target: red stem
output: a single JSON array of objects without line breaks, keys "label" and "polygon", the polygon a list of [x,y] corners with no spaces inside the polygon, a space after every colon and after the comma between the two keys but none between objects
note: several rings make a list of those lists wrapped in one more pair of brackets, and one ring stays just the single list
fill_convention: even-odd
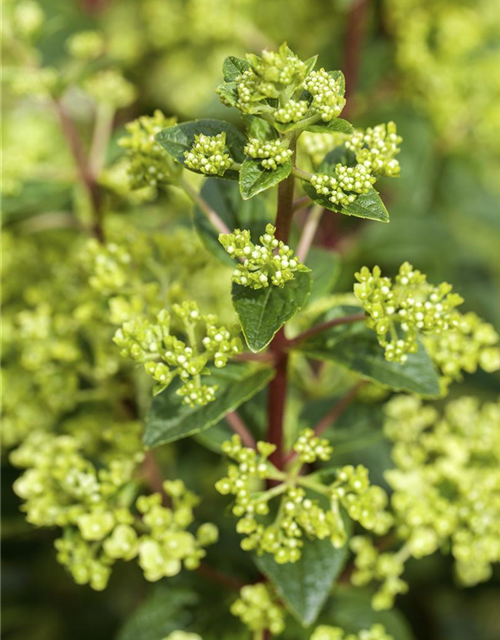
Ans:
[{"label": "red stem", "polygon": [[320,324],[313,327],[308,330],[301,333],[293,339],[287,341],[288,348],[292,348],[307,339],[330,328],[344,324],[360,322],[366,319],[365,314],[354,314],[334,319]]},{"label": "red stem", "polygon": [[256,449],[256,444],[255,440],[247,427],[237,412],[234,411],[226,414],[225,418],[228,423],[233,431],[238,435],[239,435],[245,447]]}]

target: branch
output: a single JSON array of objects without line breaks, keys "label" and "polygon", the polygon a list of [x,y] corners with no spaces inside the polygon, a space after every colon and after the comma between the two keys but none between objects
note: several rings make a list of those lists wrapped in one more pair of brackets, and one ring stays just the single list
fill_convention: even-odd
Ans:
[{"label": "branch", "polygon": [[163,478],[154,454],[152,450],[146,452],[143,462],[143,467],[148,484],[154,492],[159,493],[162,497],[162,502],[164,506],[170,504],[170,498],[166,493],[163,486]]},{"label": "branch", "polygon": [[239,591],[246,583],[238,580],[230,576],[215,569],[206,563],[201,561],[197,571],[202,575],[210,580],[234,591]]},{"label": "branch", "polygon": [[253,436],[239,415],[235,410],[225,415],[226,420],[235,434],[239,435],[245,447],[256,449],[256,444],[255,440]]},{"label": "branch", "polygon": [[228,234],[232,232],[227,226],[216,212],[208,203],[191,185],[181,178],[179,182],[179,185],[193,202],[196,205],[203,211],[211,223],[219,233]]},{"label": "branch", "polygon": [[311,204],[312,202],[311,198],[310,197],[306,195],[294,201],[293,206],[292,205],[293,212],[295,212]]},{"label": "branch", "polygon": [[302,234],[297,251],[297,255],[300,261],[304,262],[307,257],[308,253],[313,241],[324,211],[324,206],[316,204],[310,211],[303,229]]},{"label": "branch", "polygon": [[334,319],[320,324],[313,327],[308,330],[301,333],[293,339],[288,341],[287,348],[292,348],[303,341],[330,328],[344,324],[360,322],[366,319],[365,314],[354,314]]}]

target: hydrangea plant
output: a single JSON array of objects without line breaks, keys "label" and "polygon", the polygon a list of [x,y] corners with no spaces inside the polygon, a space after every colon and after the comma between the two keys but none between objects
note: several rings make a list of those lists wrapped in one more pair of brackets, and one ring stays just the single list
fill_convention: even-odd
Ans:
[{"label": "hydrangea plant", "polygon": [[[57,528],[56,556],[77,584],[105,590],[116,561],[135,561],[147,582],[210,579],[232,591],[220,607],[234,616],[235,638],[261,640],[280,635],[299,640],[406,640],[412,637],[397,617],[379,615],[410,588],[404,576],[406,562],[440,552],[453,556],[458,580],[466,586],[487,581],[500,557],[499,404],[464,397],[445,402],[451,383],[479,368],[490,374],[500,368],[499,336],[491,325],[457,308],[465,302],[449,283],[431,284],[426,275],[405,261],[393,279],[374,264],[348,276],[353,289],[344,295],[330,295],[337,254],[313,246],[320,219],[358,218],[360,224],[389,223],[389,213],[377,189],[404,170],[397,161],[402,140],[393,121],[359,130],[341,116],[346,103],[344,75],[319,66],[316,56],[303,61],[288,46],[224,60],[218,95],[223,104],[240,112],[241,120],[202,119],[180,123],[158,111],[130,122],[118,144],[124,154],[108,163],[107,149],[115,114],[135,100],[134,88],[105,56],[105,38],[94,31],[71,35],[66,44],[77,79],[55,83],[51,70],[33,56],[30,82],[13,78],[13,90],[48,102],[61,122],[78,174],[83,213],[75,224],[84,237],[77,253],[38,290],[26,292],[26,308],[14,308],[7,322],[11,382],[4,433],[12,464],[23,470],[13,485],[30,525]],[[368,462],[345,458],[331,426],[356,403],[369,407],[374,400],[385,400],[383,434],[391,448],[393,467],[383,476]],[[181,199],[181,230],[173,234],[144,231],[113,215],[113,207],[152,202],[164,190]],[[95,135],[88,154],[62,99],[75,85],[95,107]],[[197,640],[216,637],[202,617],[184,615],[170,621],[164,640]],[[31,40],[44,19],[29,1],[13,12],[12,29],[31,55]],[[359,618],[341,603],[360,587],[370,587],[370,603]],[[19,413],[12,410],[26,382],[38,401]],[[15,267],[38,269],[30,248],[20,246]],[[203,468],[203,483],[194,471],[200,446],[214,456]],[[321,370],[333,371],[338,387],[331,392]],[[66,249],[63,241],[50,255],[60,265]],[[310,398],[328,400],[319,415]],[[348,435],[344,453],[356,448],[355,436]],[[83,73],[80,62],[102,61]],[[195,206],[192,221],[185,213],[189,201]]]}]

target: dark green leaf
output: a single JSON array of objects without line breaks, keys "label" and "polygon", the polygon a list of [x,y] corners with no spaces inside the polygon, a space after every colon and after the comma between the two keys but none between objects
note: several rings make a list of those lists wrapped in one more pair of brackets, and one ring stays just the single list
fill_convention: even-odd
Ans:
[{"label": "dark green leaf", "polygon": [[256,558],[256,563],[259,568],[274,584],[278,593],[283,599],[290,611],[305,628],[315,622],[330,593],[334,582],[340,573],[346,561],[348,554],[347,543],[342,549],[335,549],[329,540],[316,540],[312,541],[305,539],[300,560],[295,563],[277,564],[270,553]]},{"label": "dark green leaf", "polygon": [[250,116],[244,116],[244,120],[248,137],[252,137],[261,140],[270,140],[275,139],[279,136],[275,128],[268,122],[257,116]]},{"label": "dark green leaf", "polygon": [[[170,155],[181,164],[185,165],[184,152],[190,150],[193,145],[195,135],[203,134],[213,136],[225,132],[226,134],[226,142],[231,156],[235,161],[239,163],[243,162],[245,156],[243,150],[246,143],[246,137],[235,127],[232,124],[222,121],[210,119],[205,119],[188,122],[165,129],[156,136],[157,141],[165,150]],[[239,176],[239,171],[226,171],[223,177],[237,180]]]},{"label": "dark green leaf", "polygon": [[238,101],[238,97],[237,84],[234,82],[227,83],[223,83],[217,87],[216,93],[220,96],[224,103],[231,106],[236,106]]},{"label": "dark green leaf", "polygon": [[310,301],[311,301],[331,292],[340,275],[340,259],[338,253],[317,247],[313,247],[309,252],[306,261],[307,266],[311,269],[312,283]]},{"label": "dark green leaf", "polygon": [[223,75],[225,82],[232,82],[236,80],[240,75],[250,68],[250,63],[246,59],[242,59],[234,56],[229,56],[224,60],[223,65]]},{"label": "dark green leaf", "polygon": [[239,178],[240,190],[242,198],[246,200],[276,185],[288,177],[292,170],[292,161],[290,160],[279,166],[274,170],[270,170],[263,168],[260,160],[246,158],[242,165]]},{"label": "dark green leaf", "polygon": [[[396,391],[404,391],[428,397],[439,397],[439,384],[437,372],[423,345],[419,342],[419,349],[417,353],[409,355],[407,362],[403,364],[387,361],[384,356],[384,350],[378,343],[375,332],[367,328],[363,321],[334,327],[322,332],[299,344],[297,349],[314,359],[332,361],[350,370],[358,373],[364,378]],[[339,317],[355,314],[363,311],[358,307],[337,307],[322,317],[320,321],[327,321]]]},{"label": "dark green leaf", "polygon": [[362,630],[368,629],[374,624],[382,624],[388,633],[396,640],[414,640],[413,634],[407,622],[399,611],[395,609],[388,611],[373,611],[371,604],[371,594],[365,590],[337,587],[332,598],[328,602],[321,616],[320,623],[339,626],[348,633],[357,633]]},{"label": "dark green leaf", "polygon": [[[233,182],[225,181],[209,178],[205,182],[201,192],[202,196],[231,230],[238,228],[249,230],[253,241],[257,242],[260,235],[264,233],[266,224],[271,221],[265,203],[261,198],[257,197],[247,201],[242,201],[238,186]],[[235,262],[226,252],[218,240],[219,231],[214,228],[203,211],[197,205],[194,210],[194,226],[207,249],[223,262],[234,266]]]},{"label": "dark green leaf", "polygon": [[216,370],[210,375],[202,378],[203,383],[217,385],[216,399],[205,406],[200,406],[192,408],[182,403],[182,398],[176,392],[180,385],[179,381],[175,380],[165,391],[153,399],[149,413],[146,420],[145,431],[143,439],[145,445],[151,447],[170,442],[204,431],[221,420],[228,413],[236,409],[244,402],[260,391],[272,378],[275,373],[272,369],[250,363],[233,363],[220,370]]},{"label": "dark green leaf", "polygon": [[258,352],[264,349],[271,341],[277,331],[303,307],[309,294],[311,283],[311,275],[306,272],[297,272],[294,279],[286,283],[283,288],[272,285],[256,290],[249,287],[233,284],[232,293],[233,304],[239,319],[245,338],[250,349],[254,352]]},{"label": "dark green leaf", "polygon": [[352,125],[347,121],[341,118],[336,118],[328,122],[324,122],[320,121],[313,125],[306,127],[306,131],[317,133],[337,133],[352,134],[354,130]]},{"label": "dark green leaf", "polygon": [[306,193],[312,200],[327,209],[333,211],[343,214],[381,222],[389,222],[389,215],[385,206],[377,192],[372,187],[368,193],[359,195],[354,202],[345,207],[331,203],[327,196],[318,194],[312,185],[304,181],[303,186]]},{"label": "dark green leaf", "polygon": [[198,602],[198,598],[196,594],[183,588],[160,585],[154,589],[152,593],[132,614],[118,633],[117,640],[159,640],[167,636],[175,630],[186,628],[193,618],[191,610]]}]

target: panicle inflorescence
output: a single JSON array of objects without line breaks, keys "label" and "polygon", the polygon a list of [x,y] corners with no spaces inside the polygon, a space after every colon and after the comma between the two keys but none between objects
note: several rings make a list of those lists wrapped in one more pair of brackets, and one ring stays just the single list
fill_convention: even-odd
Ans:
[{"label": "panicle inflorescence", "polygon": [[209,175],[214,175],[223,176],[227,169],[231,167],[233,161],[227,151],[226,138],[226,133],[222,132],[214,136],[205,135],[203,134],[195,135],[193,147],[189,150],[184,152],[185,162],[186,166],[193,170]]},{"label": "panicle inflorescence", "polygon": [[[154,320],[144,316],[140,316],[126,323],[115,333],[114,342],[120,347],[122,355],[144,364],[146,370],[156,382],[154,393],[159,393],[168,387],[175,377],[179,377],[182,383],[177,393],[183,397],[183,402],[191,406],[205,405],[215,399],[216,387],[202,384],[201,375],[207,373],[207,364],[212,361],[217,368],[225,367],[229,358],[241,353],[243,346],[236,327],[228,328],[219,324],[216,315],[202,315],[195,302],[187,301],[180,305],[173,305],[174,319],[166,309],[161,310]],[[181,332],[185,337],[185,341],[171,334],[171,325],[175,319],[181,323]],[[204,328],[200,351],[198,335],[202,324]]]},{"label": "panicle inflorescence", "polygon": [[395,157],[400,151],[399,146],[403,139],[397,134],[397,128],[395,123],[392,121],[386,124],[381,124],[363,131],[356,131],[351,137],[346,140],[345,145],[347,149],[355,153],[357,162],[361,164],[373,175],[380,175],[390,177],[398,176],[400,172],[400,166]]},{"label": "panicle inflorescence", "polygon": [[323,68],[316,71],[312,71],[307,77],[304,83],[304,87],[312,97],[311,110],[321,115],[321,120],[328,122],[339,116],[345,104],[343,81],[340,76],[335,78]]},{"label": "panicle inflorescence", "polygon": [[358,195],[368,192],[376,181],[375,177],[371,175],[369,169],[363,164],[358,164],[353,167],[348,167],[339,163],[335,167],[335,175],[319,174],[313,174],[310,180],[311,184],[319,195],[327,197],[330,202],[341,206],[347,206],[355,201]]},{"label": "panicle inflorescence", "polygon": [[88,584],[98,591],[106,587],[114,562],[119,559],[130,560],[137,557],[147,579],[153,581],[179,573],[183,565],[189,569],[195,569],[205,554],[204,547],[217,540],[217,527],[209,523],[201,525],[195,535],[187,531],[193,520],[193,508],[199,500],[180,481],[164,482],[164,490],[172,501],[172,508],[162,507],[162,496],[157,493],[135,499],[138,487],[133,477],[138,457],[115,458],[99,469],[85,456],[78,440],[71,436],[57,436],[35,431],[11,456],[13,464],[27,469],[14,485],[15,492],[25,501],[22,508],[27,514],[27,520],[38,526],[57,526],[63,528],[63,536],[55,542],[58,560],[69,570],[78,584]]},{"label": "panicle inflorescence", "polygon": [[[347,537],[342,508],[354,520],[359,522],[366,528],[383,534],[391,524],[390,516],[385,512],[387,497],[382,489],[369,484],[367,469],[360,465],[355,468],[347,465],[337,471],[337,478],[331,485],[327,486],[313,478],[292,474],[288,476],[275,468],[267,459],[276,448],[268,443],[258,442],[257,451],[242,446],[240,438],[235,435],[232,440],[223,444],[223,451],[238,463],[229,466],[227,477],[221,479],[216,485],[217,490],[224,495],[233,494],[236,500],[232,510],[239,519],[237,531],[245,535],[241,545],[244,550],[256,550],[259,554],[270,553],[279,564],[300,560],[304,534],[311,538],[330,539],[333,546],[340,548],[345,544]],[[300,434],[294,448],[304,460],[311,461],[318,459],[327,461],[331,454],[330,445],[312,436],[309,429]],[[270,500],[281,495],[279,508],[272,524],[265,525],[258,519],[270,513]],[[263,480],[281,481],[275,487],[262,492]],[[309,497],[310,492],[319,494],[323,500],[328,499],[330,507],[325,509],[318,499]]]},{"label": "panicle inflorescence", "polygon": [[263,583],[245,585],[240,591],[240,596],[231,606],[231,613],[240,618],[243,623],[252,631],[261,631],[268,630],[274,635],[278,635],[282,633],[285,627],[285,612],[283,608],[271,593],[269,587]]},{"label": "panicle inflorescence", "polygon": [[271,284],[282,287],[289,281],[294,279],[295,272],[310,271],[294,254],[293,250],[283,243],[275,238],[276,228],[269,223],[266,227],[266,233],[260,237],[261,244],[257,245],[252,242],[249,231],[236,229],[233,234],[219,234],[219,241],[230,256],[241,260],[233,274],[233,282],[256,289],[267,287]]},{"label": "panicle inflorescence", "polygon": [[251,137],[244,150],[247,155],[255,159],[259,159],[261,164],[265,169],[274,170],[280,165],[282,165],[289,161],[294,152],[281,141],[277,140],[264,141]]},{"label": "panicle inflorescence", "polygon": [[307,101],[290,99],[285,105],[277,109],[273,114],[276,121],[283,124],[294,123],[298,122],[305,117],[309,110],[309,105]]},{"label": "panicle inflorescence", "polygon": [[382,277],[380,268],[376,266],[371,270],[365,266],[355,276],[359,283],[354,285],[354,292],[368,314],[367,325],[376,331],[380,345],[385,347],[385,356],[388,361],[405,362],[409,354],[414,353],[418,350],[417,339],[420,333],[424,335],[440,335],[459,326],[460,315],[455,308],[464,301],[459,294],[452,293],[452,286],[446,282],[436,286],[429,284],[425,275],[414,268],[406,261],[401,267],[394,283],[387,277]]},{"label": "panicle inflorescence", "polygon": [[133,103],[136,97],[136,91],[134,85],[124,78],[121,72],[117,69],[107,69],[98,71],[86,79],[83,85],[84,90],[98,103],[106,105],[113,109],[118,109],[126,107]]},{"label": "panicle inflorescence", "polygon": [[91,30],[77,32],[71,35],[66,42],[67,49],[71,56],[79,60],[86,61],[88,62],[97,58],[104,52],[105,47],[104,38],[100,32]]},{"label": "panicle inflorescence", "polygon": [[154,137],[163,130],[176,124],[175,118],[168,118],[159,110],[155,110],[153,116],[142,116],[126,125],[128,135],[121,138],[118,142],[120,146],[127,150],[129,159],[128,171],[131,187],[136,190],[148,186],[154,187],[171,182],[179,171],[180,167],[163,150]]},{"label": "panicle inflorescence", "polygon": [[395,640],[392,636],[387,633],[384,626],[380,624],[375,624],[368,629],[361,630],[357,633],[346,633],[342,628],[323,625],[316,628],[311,637],[310,640]]}]

